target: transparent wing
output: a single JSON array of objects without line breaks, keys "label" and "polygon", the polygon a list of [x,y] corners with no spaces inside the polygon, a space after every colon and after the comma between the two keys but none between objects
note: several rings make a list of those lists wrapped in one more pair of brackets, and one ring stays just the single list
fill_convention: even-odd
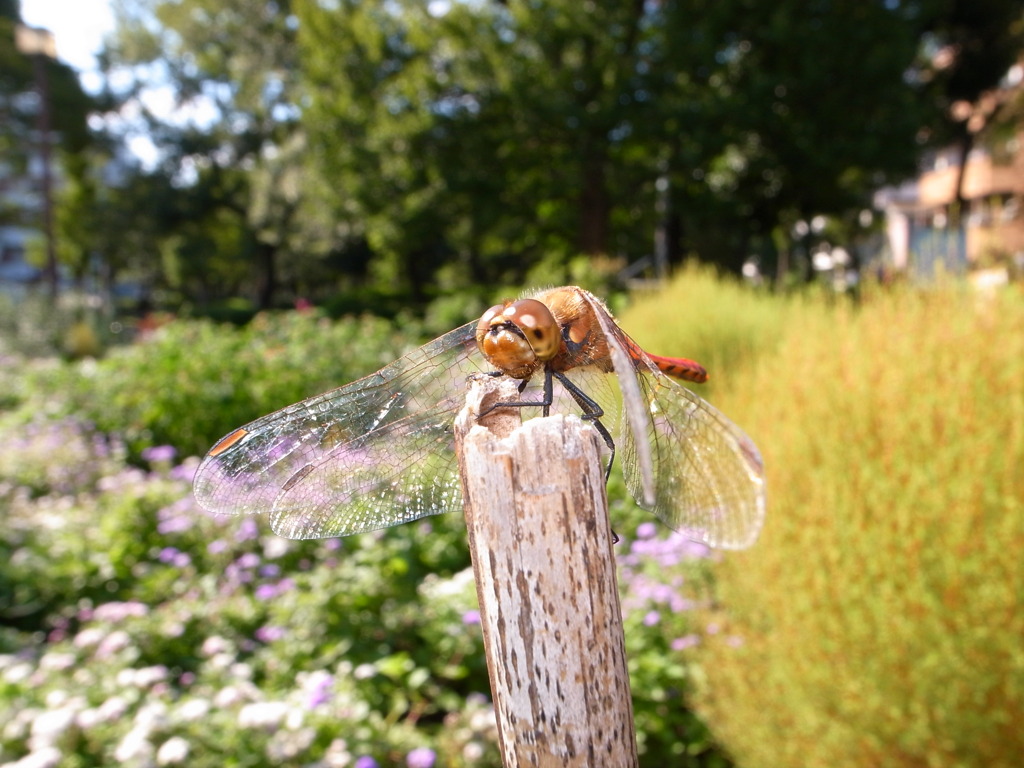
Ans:
[{"label": "transparent wing", "polygon": [[453,446],[452,421],[465,399],[467,375],[486,369],[475,353],[475,321],[449,332],[369,376],[255,420],[222,439],[203,459],[194,481],[195,496],[204,507],[216,513],[241,514],[266,513],[276,534],[299,539],[341,536],[382,528],[462,506]]},{"label": "transparent wing", "polygon": [[652,510],[668,526],[717,548],[738,549],[748,547],[756,540],[764,521],[766,501],[763,463],[756,445],[740,428],[707,402],[660,371],[645,355],[636,360],[626,349],[640,350],[599,306],[594,309],[609,343],[620,395],[590,372],[581,384],[609,414],[606,423],[613,428],[627,486],[639,506]]},{"label": "transparent wing", "polygon": [[670,527],[717,548],[742,549],[754,543],[762,526],[765,513],[765,483],[762,459],[756,446],[743,431],[711,405],[657,369],[634,373],[641,381],[650,418],[646,426],[654,472],[655,504],[646,504],[641,496],[642,484],[634,460],[636,446],[630,429],[620,429],[624,471],[628,487],[640,505],[649,508]]}]

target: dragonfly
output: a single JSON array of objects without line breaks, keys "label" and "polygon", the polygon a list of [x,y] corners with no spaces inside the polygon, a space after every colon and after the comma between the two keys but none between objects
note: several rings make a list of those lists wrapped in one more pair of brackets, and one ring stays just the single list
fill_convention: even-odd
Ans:
[{"label": "dragonfly", "polygon": [[603,301],[578,286],[551,288],[489,308],[481,317],[427,343],[369,376],[266,415],[227,434],[210,449],[197,470],[193,491],[201,506],[217,514],[266,514],[275,533],[293,539],[331,538],[375,530],[462,508],[453,427],[472,376],[508,376],[519,381],[520,398],[495,407],[539,407],[545,416],[553,409],[578,408],[604,438],[610,461],[618,455],[626,485],[634,499],[674,530],[714,547],[737,550],[752,545],[761,530],[766,508],[764,466],[756,445],[738,426],[678,380],[701,383],[708,377],[704,368],[692,360],[648,354],[622,330]]}]

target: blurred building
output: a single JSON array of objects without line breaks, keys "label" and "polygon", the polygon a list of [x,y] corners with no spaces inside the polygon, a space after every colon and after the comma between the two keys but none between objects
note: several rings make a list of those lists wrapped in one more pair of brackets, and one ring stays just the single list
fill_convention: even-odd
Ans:
[{"label": "blurred building", "polygon": [[[961,150],[955,146],[925,156],[919,177],[897,188],[886,188],[876,193],[875,206],[885,212],[889,266],[898,271],[921,276],[933,275],[937,269],[954,273],[989,268],[1024,270],[1024,124],[1004,137],[989,136],[990,118],[1005,105],[1018,101],[1024,96],[1024,67],[1017,65],[1008,73],[1003,89],[988,95],[977,104],[964,107],[969,128],[974,120],[977,133],[975,145],[961,169]],[[962,202],[958,203],[956,191],[959,182]]]},{"label": "blurred building", "polygon": [[49,96],[41,57],[56,58],[55,40],[49,31],[18,24],[16,28],[16,46],[21,53],[35,57],[35,82],[28,89],[0,92],[0,111],[7,115],[21,118],[7,120],[4,128],[7,150],[0,158],[0,291],[18,296],[46,279],[46,269],[29,264],[27,254],[32,241],[43,242],[48,237],[45,228],[50,216],[50,202],[53,191],[60,182],[59,171],[51,165],[51,148],[57,145],[59,137],[50,127],[47,100]]}]

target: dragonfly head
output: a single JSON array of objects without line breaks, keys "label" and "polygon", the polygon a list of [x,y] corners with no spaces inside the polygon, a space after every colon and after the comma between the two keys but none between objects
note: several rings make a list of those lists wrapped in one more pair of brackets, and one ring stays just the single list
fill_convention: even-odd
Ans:
[{"label": "dragonfly head", "polygon": [[562,340],[558,324],[548,307],[535,299],[524,299],[497,305],[485,311],[478,324],[476,334],[478,347],[488,361],[503,373],[514,378],[527,379],[544,363],[555,357],[559,350]]}]

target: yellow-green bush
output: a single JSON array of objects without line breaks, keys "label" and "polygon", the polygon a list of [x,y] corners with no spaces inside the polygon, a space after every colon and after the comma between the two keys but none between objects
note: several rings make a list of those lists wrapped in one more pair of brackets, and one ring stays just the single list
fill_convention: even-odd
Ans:
[{"label": "yellow-green bush", "polygon": [[766,291],[755,291],[734,280],[717,276],[713,269],[691,263],[664,289],[650,295],[634,293],[635,303],[618,314],[623,327],[642,347],[655,354],[691,358],[705,366],[710,374],[708,385],[697,389],[701,393],[740,386],[736,378],[753,359],[772,352],[779,343],[796,308],[804,302],[793,298],[782,299]]},{"label": "yellow-green bush", "polygon": [[769,508],[764,536],[752,551],[727,555],[715,574],[722,613],[707,617],[712,626],[693,656],[703,682],[696,703],[712,730],[743,768],[845,766],[1020,766],[1024,754],[1024,298],[1016,289],[990,298],[949,287],[919,293],[874,293],[856,308],[811,301],[788,308],[784,334],[769,354],[758,355],[716,392],[716,403],[758,441],[767,465]]}]

